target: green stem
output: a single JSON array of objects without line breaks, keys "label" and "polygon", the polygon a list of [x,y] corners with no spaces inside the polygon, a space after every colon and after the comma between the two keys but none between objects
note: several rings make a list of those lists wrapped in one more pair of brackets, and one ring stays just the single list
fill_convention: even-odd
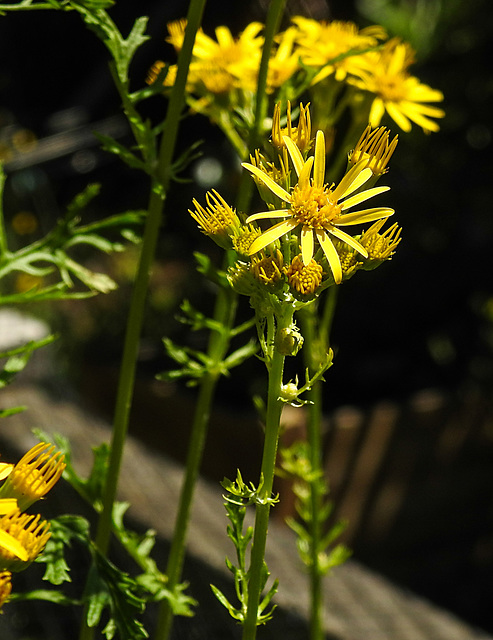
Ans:
[{"label": "green stem", "polygon": [[[179,124],[184,103],[185,86],[196,33],[200,25],[206,0],[191,0],[183,46],[179,54],[177,77],[171,93],[160,145],[157,178],[152,185],[146,222],[137,273],[132,295],[123,349],[123,353],[115,407],[110,455],[103,498],[103,509],[98,520],[96,544],[100,552],[105,554],[108,548],[112,525],[112,514],[118,483],[119,475],[128,426],[135,376],[138,348],[151,270],[163,216],[164,203],[172,173],[172,163]],[[79,639],[90,640],[94,634],[94,629],[87,626],[84,614]]]},{"label": "green stem", "polygon": [[[322,614],[322,574],[319,563],[319,554],[320,542],[323,534],[321,521],[318,515],[322,511],[324,496],[320,477],[323,473],[322,438],[321,424],[322,418],[322,381],[317,380],[308,393],[308,399],[312,402],[308,406],[307,435],[309,461],[314,478],[309,487],[310,495],[310,553],[311,559],[309,568],[310,576],[310,640],[322,640],[324,636]],[[307,307],[301,315],[304,340],[303,352],[306,366],[312,376],[318,369],[322,358],[329,348],[330,342],[330,332],[334,315],[338,289],[334,286],[329,289],[322,315],[318,324],[318,307],[315,303]]]},{"label": "green stem", "polygon": [[[264,42],[260,66],[259,69],[257,86],[254,122],[249,132],[248,149],[249,153],[253,153],[256,148],[260,146],[266,112],[267,112],[267,98],[266,89],[268,73],[268,66],[275,35],[277,34],[283,11],[285,6],[286,0],[271,0],[267,14],[264,32]],[[248,172],[244,170],[240,180],[237,207],[239,211],[245,211],[248,204],[251,200],[254,186],[254,182]]]},{"label": "green stem", "polygon": [[[279,437],[280,421],[282,407],[281,394],[285,356],[274,348],[268,368],[268,389],[265,434],[260,478],[262,486],[256,508],[253,540],[249,572],[248,587],[248,602],[246,615],[243,628],[242,640],[254,640],[256,636],[259,603],[261,596],[264,567],[264,560],[268,529],[270,506],[268,499],[271,498]],[[277,332],[291,325],[294,311],[292,306],[285,304],[282,317],[278,319]]]},{"label": "green stem", "polygon": [[[221,332],[212,332],[209,340],[208,356],[217,366],[211,368],[202,379],[193,422],[186,463],[185,474],[182,486],[178,510],[167,567],[167,587],[171,592],[180,582],[184,559],[187,530],[194,491],[202,460],[213,397],[220,374],[219,366],[223,359],[229,347],[231,332],[235,318],[238,298],[234,290],[221,288],[218,293],[214,314],[214,318],[222,327]],[[164,640],[169,637],[171,630],[174,614],[169,602],[165,600],[161,606],[155,636],[156,640]]]}]

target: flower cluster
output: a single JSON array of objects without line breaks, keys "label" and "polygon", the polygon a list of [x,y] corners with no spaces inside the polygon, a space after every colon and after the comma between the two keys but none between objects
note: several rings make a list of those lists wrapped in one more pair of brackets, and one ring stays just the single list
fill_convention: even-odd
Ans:
[{"label": "flower cluster", "polygon": [[23,512],[30,506],[45,495],[55,484],[61,476],[65,467],[64,456],[55,450],[54,446],[41,442],[28,451],[17,464],[0,463],[0,479],[3,483],[0,488],[0,608],[9,597],[11,590],[11,575],[28,567],[44,548],[50,536],[49,529],[50,525],[38,515],[31,515]]},{"label": "flower cluster", "polygon": [[[320,129],[312,139],[309,109],[300,104],[298,126],[293,125],[290,107],[286,115],[286,127],[280,128],[279,106],[273,116],[272,147],[271,161],[259,152],[242,166],[253,176],[267,209],[247,216],[237,212],[215,191],[206,195],[206,208],[194,200],[195,210],[189,210],[200,229],[222,247],[235,251],[237,259],[229,272],[230,284],[240,293],[251,296],[254,305],[263,297],[272,293],[280,300],[292,299],[301,303],[308,302],[329,286],[339,284],[360,269],[369,270],[391,258],[400,239],[400,230],[395,223],[387,231],[380,233],[386,219],[394,213],[393,209],[383,206],[360,208],[363,203],[389,190],[388,186],[375,186],[376,180],[387,172],[387,164],[397,144],[397,137],[390,141],[389,132],[383,127],[374,130],[367,128],[350,154],[346,173],[337,184],[326,183],[326,155],[324,134]],[[351,235],[351,227],[374,222],[366,231]],[[258,224],[264,221],[273,221],[273,225],[263,230]]]},{"label": "flower cluster", "polygon": [[[299,97],[305,91],[312,92],[311,100],[322,91],[333,109],[335,96],[341,97],[345,90],[350,91],[350,108],[359,110],[360,119],[368,121],[374,127],[378,127],[386,114],[403,130],[409,131],[413,123],[427,131],[436,131],[440,128],[434,119],[444,117],[444,111],[433,104],[443,100],[443,94],[423,83],[409,72],[414,60],[414,52],[410,45],[397,38],[389,38],[383,28],[377,25],[360,29],[354,23],[338,21],[326,22],[295,16],[286,30],[278,35],[269,60],[266,91],[275,96],[275,100]],[[187,89],[190,105],[221,124],[219,113],[229,109],[248,110],[254,99],[263,47],[262,24],[254,21],[236,38],[226,26],[218,26],[215,31],[215,39],[198,30],[188,77]],[[177,67],[158,60],[149,71],[148,84],[156,82],[163,68],[167,68],[163,83],[165,87],[173,86]],[[186,20],[179,20],[168,25],[168,42],[179,52],[183,43]]]}]

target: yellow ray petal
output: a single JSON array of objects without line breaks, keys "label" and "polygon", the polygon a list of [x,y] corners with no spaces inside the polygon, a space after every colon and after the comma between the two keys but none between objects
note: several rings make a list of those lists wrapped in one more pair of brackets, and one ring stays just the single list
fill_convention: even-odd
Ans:
[{"label": "yellow ray petal", "polygon": [[319,130],[316,135],[315,150],[314,172],[313,181],[315,187],[323,187],[325,182],[325,138],[323,132]]},{"label": "yellow ray petal", "polygon": [[278,210],[271,210],[254,214],[253,214],[246,219],[246,225],[253,221],[263,219],[277,218],[286,217],[291,215],[290,209],[280,209]]},{"label": "yellow ray petal", "polygon": [[16,538],[4,531],[0,529],[0,546],[13,554],[23,561],[27,561],[29,557],[27,551],[23,546]]},{"label": "yellow ray petal", "polygon": [[372,209],[368,209],[343,215],[337,220],[337,226],[343,226],[374,221],[383,218],[388,217],[394,213],[394,210],[389,208],[374,208]]},{"label": "yellow ray petal", "polygon": [[344,175],[339,184],[332,192],[332,199],[336,202],[345,196],[348,195],[354,191],[367,181],[372,174],[370,168],[364,169],[361,168],[368,162],[364,159],[357,163]]},{"label": "yellow ray petal", "polygon": [[260,236],[254,240],[249,250],[249,255],[252,255],[265,247],[296,227],[299,223],[293,219],[289,219],[278,223],[266,231]]},{"label": "yellow ray petal", "polygon": [[298,182],[299,186],[302,187],[309,185],[309,180],[314,160],[314,156],[310,156],[304,164],[303,168],[299,175]]},{"label": "yellow ray petal", "polygon": [[372,197],[389,190],[391,188],[387,186],[381,186],[368,189],[349,198],[345,200],[342,206],[343,211],[352,207]]},{"label": "yellow ray petal", "polygon": [[301,233],[301,238],[302,260],[305,266],[309,265],[313,257],[314,249],[314,244],[313,229],[303,225]]},{"label": "yellow ray petal", "polygon": [[319,242],[329,263],[330,267],[332,271],[335,283],[338,284],[342,281],[342,270],[340,260],[336,250],[330,238],[324,230],[316,229],[316,234]]},{"label": "yellow ray petal", "polygon": [[0,463],[0,480],[2,480],[6,478],[11,472],[13,470],[14,466],[13,464],[5,463]]},{"label": "yellow ray petal", "polygon": [[290,202],[291,200],[290,194],[286,191],[259,168],[249,163],[242,163],[242,166],[251,172],[256,177],[260,180],[276,195],[281,199],[286,202]]},{"label": "yellow ray petal", "polygon": [[368,257],[368,253],[364,247],[350,235],[335,227],[332,227],[327,231],[342,241],[348,244],[366,258]]},{"label": "yellow ray petal", "polygon": [[303,156],[301,152],[295,143],[287,136],[283,136],[283,140],[287,148],[293,163],[297,176],[299,176],[303,168],[304,162]]}]

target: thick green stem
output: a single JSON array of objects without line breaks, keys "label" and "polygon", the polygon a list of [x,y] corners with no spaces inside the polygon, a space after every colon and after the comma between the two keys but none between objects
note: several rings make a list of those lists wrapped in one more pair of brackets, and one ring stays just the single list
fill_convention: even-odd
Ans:
[{"label": "thick green stem", "polygon": [[[235,319],[237,303],[237,294],[231,289],[225,289],[221,288],[218,293],[215,309],[214,318],[224,329],[220,332],[212,332],[208,350],[208,357],[218,366],[208,371],[202,379],[193,422],[186,463],[185,474],[182,486],[179,505],[167,567],[168,589],[172,591],[180,582],[185,553],[186,538],[191,507],[196,481],[200,470],[212,403],[217,383],[220,376],[219,366],[227,351],[230,341],[230,333]],[[174,615],[171,607],[168,601],[163,601],[160,611],[155,636],[156,640],[165,640],[169,636]]]},{"label": "thick green stem", "polygon": [[[273,484],[279,436],[280,420],[282,407],[281,394],[285,356],[274,348],[268,369],[268,389],[265,434],[261,471],[262,488],[259,493],[259,501],[256,506],[254,533],[249,571],[247,612],[243,628],[243,640],[254,640],[256,636],[259,603],[261,596],[264,560],[268,529],[271,496]],[[283,316],[278,319],[277,332],[291,325],[293,316],[293,308],[286,305]]]}]

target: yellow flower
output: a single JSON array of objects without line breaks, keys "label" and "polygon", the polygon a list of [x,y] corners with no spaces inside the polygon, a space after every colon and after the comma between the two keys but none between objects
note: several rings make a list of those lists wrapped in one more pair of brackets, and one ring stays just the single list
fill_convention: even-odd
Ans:
[{"label": "yellow flower", "polygon": [[0,570],[19,571],[24,569],[38,556],[45,546],[50,536],[48,522],[41,520],[39,515],[34,516],[22,513],[16,510],[0,518]]},{"label": "yellow flower", "polygon": [[366,53],[365,58],[366,69],[358,78],[354,78],[351,82],[360,88],[375,94],[369,117],[370,124],[374,127],[378,126],[386,112],[403,131],[410,132],[413,122],[426,131],[439,131],[439,125],[430,118],[440,118],[445,115],[444,110],[426,103],[441,102],[444,97],[441,92],[421,83],[417,78],[409,74],[408,69],[414,60],[414,52],[410,46],[395,37],[386,43],[381,51]]},{"label": "yellow flower", "polygon": [[[314,83],[328,76],[334,74],[337,81],[345,80],[347,74],[360,75],[360,55],[354,55],[355,52],[362,51],[378,45],[379,41],[385,38],[386,34],[383,28],[379,26],[373,26],[360,30],[351,22],[334,21],[330,22],[320,21],[298,16],[292,19],[298,30],[297,39],[299,56],[304,64],[311,67],[323,67],[313,80]],[[351,51],[351,55],[344,56]]]},{"label": "yellow flower", "polygon": [[308,295],[313,294],[320,285],[322,281],[323,273],[323,268],[319,263],[312,259],[308,265],[303,264],[302,255],[297,255],[285,271],[289,285],[294,289],[303,295]]},{"label": "yellow flower", "polygon": [[364,159],[367,161],[367,165],[375,176],[380,176],[387,172],[387,165],[398,143],[398,136],[396,135],[390,143],[389,140],[389,132],[384,126],[373,130],[369,124],[359,140],[355,148],[349,155],[349,161],[350,165],[354,165]]},{"label": "yellow flower", "polygon": [[[324,184],[325,176],[325,141],[323,131],[317,131],[314,156],[309,156],[305,162],[298,147],[286,136],[285,141],[299,181],[289,193],[260,169],[249,163],[243,163],[244,167],[271,190],[279,199],[287,204],[289,208],[267,211],[248,216],[247,223],[260,219],[279,218],[288,218],[271,227],[255,240],[250,249],[251,256],[282,236],[299,228],[302,260],[305,265],[309,265],[314,255],[314,243],[316,238],[322,248],[332,271],[335,283],[341,283],[342,275],[340,260],[331,238],[336,238],[351,246],[366,258],[368,252],[353,237],[339,228],[345,226],[368,222],[387,217],[394,213],[393,209],[381,207],[348,213],[346,211],[374,196],[387,191],[389,187],[376,187],[358,192],[373,174],[366,165],[366,160],[360,161],[347,172],[338,185],[328,186]],[[310,178],[313,168],[313,179]]]},{"label": "yellow flower", "polygon": [[364,246],[368,253],[368,257],[363,268],[368,270],[380,265],[383,261],[391,259],[395,252],[397,246],[401,240],[401,229],[396,222],[382,234],[379,233],[385,221],[380,219],[366,231],[360,238],[360,243]]},{"label": "yellow flower", "polygon": [[210,237],[220,246],[226,249],[230,248],[231,244],[231,237],[240,227],[240,221],[234,209],[214,190],[206,194],[207,207],[202,207],[195,198],[193,201],[196,211],[189,210],[190,214],[198,224],[202,232]]},{"label": "yellow flower", "polygon": [[[188,81],[196,85],[203,84],[207,90],[213,93],[223,93],[240,86],[246,89],[255,90],[257,73],[262,52],[263,38],[259,34],[263,27],[262,23],[252,22],[246,28],[238,37],[234,38],[230,30],[225,26],[218,26],[215,30],[216,40],[205,34],[201,28],[197,31],[193,52]],[[166,40],[171,43],[178,52],[182,48],[186,23],[184,19],[168,24],[169,36]]]},{"label": "yellow flower", "polygon": [[2,608],[2,607],[8,599],[11,593],[12,586],[11,579],[12,575],[10,571],[0,571],[0,613]]},{"label": "yellow flower", "polygon": [[54,486],[61,476],[65,468],[64,457],[53,445],[41,442],[30,449],[12,469],[5,482],[0,489],[0,496],[17,499],[19,509],[23,511],[36,501],[44,496]]}]

